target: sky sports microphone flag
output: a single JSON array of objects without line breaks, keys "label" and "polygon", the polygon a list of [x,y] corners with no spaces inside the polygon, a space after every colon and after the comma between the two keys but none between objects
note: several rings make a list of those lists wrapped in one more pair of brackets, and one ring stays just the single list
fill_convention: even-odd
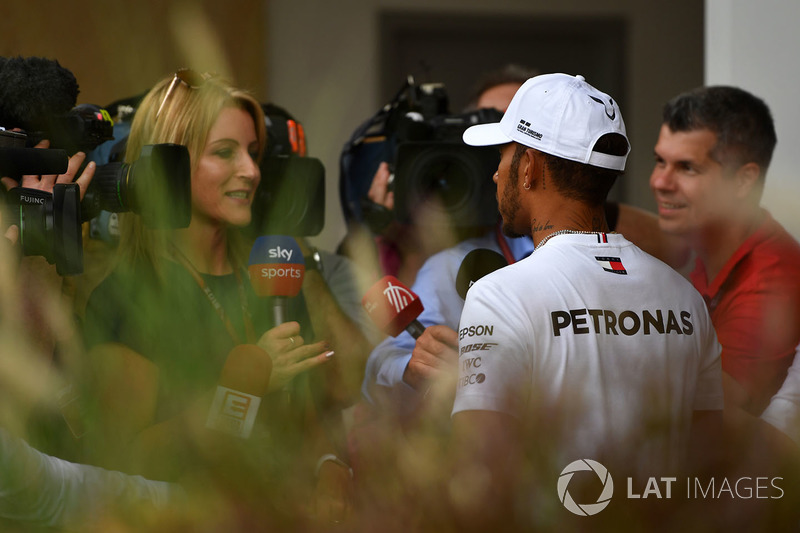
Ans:
[{"label": "sky sports microphone flag", "polygon": [[362,305],[375,324],[387,334],[395,337],[405,330],[415,338],[419,337],[425,328],[417,319],[424,309],[421,301],[418,296],[393,276],[385,276],[371,287],[362,299]]},{"label": "sky sports microphone flag", "polygon": [[303,281],[305,268],[304,261],[300,248],[294,238],[286,236],[272,235],[259,237],[255,242],[250,253],[248,268],[253,288],[258,296],[280,296],[293,297],[299,294]]},{"label": "sky sports microphone flag", "polygon": [[255,293],[261,297],[274,297],[274,315],[275,325],[283,323],[287,298],[297,296],[301,289],[303,281],[305,268],[304,260],[299,246],[295,239],[288,236],[271,235],[258,237],[255,242],[249,256],[248,269],[251,283]]}]

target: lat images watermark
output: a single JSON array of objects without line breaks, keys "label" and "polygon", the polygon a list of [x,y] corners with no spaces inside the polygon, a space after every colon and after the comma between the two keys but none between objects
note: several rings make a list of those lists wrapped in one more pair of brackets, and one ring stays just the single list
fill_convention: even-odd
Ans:
[{"label": "lat images watermark", "polygon": [[[702,478],[694,477],[679,478],[675,476],[662,476],[637,480],[631,477],[627,478],[626,500],[683,498],[689,500],[719,500],[782,499],[785,494],[782,484],[784,477],[753,477],[745,476],[737,478],[717,477]],[[589,459],[579,459],[566,466],[558,478],[557,488],[559,499],[566,509],[579,516],[590,516],[598,514],[608,506],[613,495],[614,486],[612,476],[606,467],[599,462]],[[593,471],[602,485],[602,491],[596,502],[578,503],[574,500],[568,489],[574,474],[583,471]]]},{"label": "lat images watermark", "polygon": [[[557,487],[560,500],[567,510],[577,515],[584,516],[589,516],[597,514],[607,507],[610,502],[613,495],[613,480],[606,467],[596,461],[589,459],[581,459],[570,463],[560,474]],[[603,485],[602,492],[595,503],[589,503],[579,504],[574,501],[568,490],[568,486],[575,472],[593,470]]]}]

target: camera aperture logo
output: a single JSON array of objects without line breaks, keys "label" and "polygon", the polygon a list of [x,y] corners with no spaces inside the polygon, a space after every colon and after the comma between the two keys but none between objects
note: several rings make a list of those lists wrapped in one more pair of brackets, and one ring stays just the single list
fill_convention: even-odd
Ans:
[{"label": "camera aperture logo", "polygon": [[[591,516],[599,513],[607,507],[613,495],[613,480],[606,467],[596,461],[589,459],[581,459],[573,462],[563,469],[558,480],[557,487],[559,499],[568,511],[580,516]],[[579,471],[594,471],[603,485],[602,492],[595,503],[589,503],[579,504],[575,502],[567,489],[570,482],[574,474]]]},{"label": "camera aperture logo", "polygon": [[[730,478],[686,476],[685,481],[686,491],[684,495],[676,494],[682,492],[683,479],[676,476],[651,477],[645,480],[627,477],[627,492],[624,497],[630,502],[648,499],[668,500],[674,497],[684,497],[688,500],[725,500],[730,501],[760,499],[782,499],[786,493],[780,484],[785,478],[767,476]],[[608,506],[613,495],[613,480],[607,468],[598,462],[590,459],[581,459],[570,463],[560,474],[557,485],[559,499],[566,509],[579,516],[590,516],[598,514]],[[568,490],[568,486],[577,472],[593,472],[602,484],[602,491],[595,503],[577,503]],[[596,494],[596,482],[590,474],[579,477],[573,485],[573,494],[586,494],[590,488],[592,497]]]}]

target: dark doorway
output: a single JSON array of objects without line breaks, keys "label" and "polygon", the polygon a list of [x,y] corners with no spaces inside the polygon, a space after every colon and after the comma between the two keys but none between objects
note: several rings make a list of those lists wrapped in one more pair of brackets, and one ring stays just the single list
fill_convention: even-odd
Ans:
[{"label": "dark doorway", "polygon": [[444,82],[450,98],[452,112],[460,111],[466,103],[478,77],[484,72],[496,69],[508,63],[515,63],[535,69],[542,73],[561,72],[584,75],[589,82],[617,98],[624,105],[625,48],[626,24],[622,18],[537,18],[514,16],[455,16],[448,14],[385,12],[380,15],[381,49],[381,95],[387,100],[400,88],[407,75],[412,74],[417,82]]}]

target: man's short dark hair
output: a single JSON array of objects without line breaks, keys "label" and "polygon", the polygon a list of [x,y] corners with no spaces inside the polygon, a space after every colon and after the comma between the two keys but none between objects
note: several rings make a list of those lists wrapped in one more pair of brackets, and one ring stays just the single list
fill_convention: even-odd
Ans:
[{"label": "man's short dark hair", "polygon": [[[581,201],[593,207],[601,205],[606,201],[608,194],[616,179],[622,172],[617,170],[607,169],[570,160],[540,152],[544,156],[544,160],[555,186],[566,197]],[[594,147],[593,151],[611,155],[624,156],[628,150],[628,143],[622,135],[612,133],[601,136]]]},{"label": "man's short dark hair", "polygon": [[515,64],[508,64],[498,69],[486,72],[479,78],[471,93],[467,109],[474,109],[483,93],[495,87],[511,83],[518,83],[520,86],[530,78],[540,75],[538,70]]},{"label": "man's short dark hair", "polygon": [[698,88],[677,96],[668,102],[663,108],[663,122],[674,132],[685,132],[703,129],[711,130],[717,137],[717,143],[711,154],[713,158],[722,164],[728,163],[738,167],[749,162],[755,162],[760,166],[762,178],[766,173],[777,139],[773,121],[769,108],[763,100],[739,88],[728,86],[711,86]]}]

